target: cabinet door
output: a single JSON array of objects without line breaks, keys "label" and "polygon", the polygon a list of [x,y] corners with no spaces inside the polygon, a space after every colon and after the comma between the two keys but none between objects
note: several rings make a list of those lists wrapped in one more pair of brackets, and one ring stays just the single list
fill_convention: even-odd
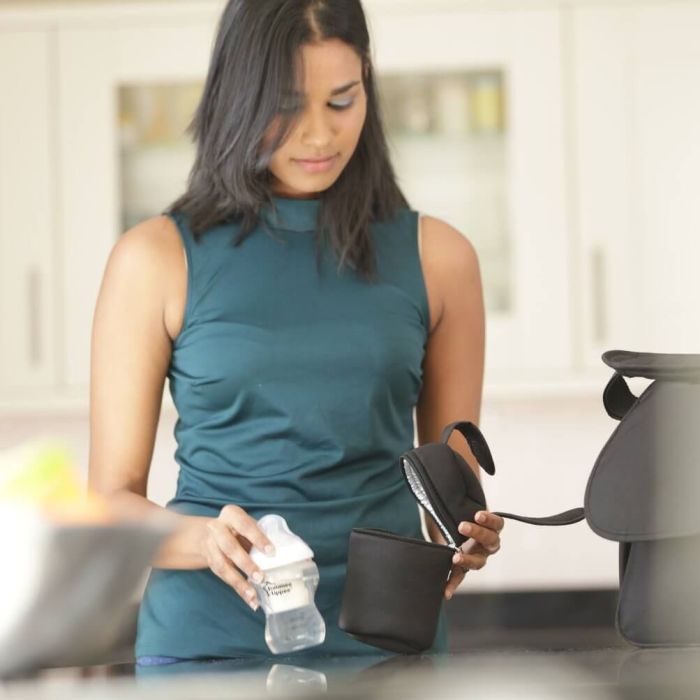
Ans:
[{"label": "cabinet door", "polygon": [[[480,257],[487,307],[487,371],[490,383],[561,375],[572,370],[572,338],[573,322],[570,288],[570,241],[566,211],[560,20],[558,10],[530,10],[477,9],[459,1],[433,10],[426,4],[368,2],[378,73],[404,82],[404,96],[396,88],[386,106],[414,126],[412,137],[398,138],[390,132],[400,181],[413,207],[451,223],[473,242]],[[488,81],[502,85],[502,111],[496,128],[484,130],[495,88]],[[459,110],[477,123],[462,135]],[[418,139],[415,132],[432,119],[439,125]],[[434,97],[421,112],[415,104],[424,92]],[[460,96],[459,82],[472,80],[470,96]],[[398,107],[392,102],[404,98]]]},{"label": "cabinet door", "polygon": [[696,192],[700,175],[700,43],[696,40],[700,21],[700,8],[696,3],[665,3],[576,9],[573,13],[575,112],[578,210],[583,248],[580,258],[585,327],[585,362],[591,366],[599,364],[601,351],[611,348],[665,352],[700,352],[700,324],[696,323],[700,284],[698,269],[700,262],[700,203]]},{"label": "cabinet door", "polygon": [[0,110],[0,392],[3,404],[43,397],[53,390],[56,379],[56,348],[54,269],[55,252],[52,183],[52,152],[50,139],[53,122],[50,71],[50,44],[48,34],[42,31],[22,31],[0,30],[0,92],[2,103]]},{"label": "cabinet door", "polygon": [[[555,11],[477,11],[456,7],[451,11],[423,11],[403,3],[389,4],[368,0],[366,6],[372,30],[378,72],[385,85],[408,85],[402,96],[410,98],[412,81],[441,81],[442,110],[435,115],[448,137],[394,139],[398,176],[413,207],[448,221],[474,241],[481,258],[487,298],[495,301],[487,314],[487,367],[503,379],[537,377],[541,371],[571,370],[572,313],[569,304],[569,244],[565,208],[559,14]],[[162,165],[184,155],[182,144],[164,145],[160,138],[144,142],[120,160],[118,144],[133,138],[134,126],[145,113],[155,134],[158,120],[152,111],[183,97],[159,92],[168,86],[200,82],[205,74],[218,15],[202,15],[199,21],[165,26],[74,29],[60,31],[62,191],[65,234],[66,342],[66,375],[69,385],[83,392],[88,382],[91,316],[106,258],[124,224],[158,210],[160,193],[154,181],[180,168]],[[474,140],[455,136],[461,125],[449,105],[465,103],[458,80],[473,81],[475,109],[482,130]],[[507,113],[501,134],[484,133],[494,96],[494,75],[501,82]],[[121,113],[125,85],[129,109]],[[180,174],[184,188],[187,169]]]},{"label": "cabinet door", "polygon": [[[205,77],[217,16],[209,12],[178,13],[161,26],[143,23],[139,26],[67,28],[59,30],[60,84],[61,97],[60,144],[62,159],[60,192],[63,203],[65,316],[65,370],[68,387],[76,394],[86,395],[89,386],[90,336],[95,303],[109,253],[122,230],[118,95],[125,85],[142,85],[200,80]],[[150,215],[158,214],[159,203],[154,203]],[[187,172],[183,171],[183,189]]]}]

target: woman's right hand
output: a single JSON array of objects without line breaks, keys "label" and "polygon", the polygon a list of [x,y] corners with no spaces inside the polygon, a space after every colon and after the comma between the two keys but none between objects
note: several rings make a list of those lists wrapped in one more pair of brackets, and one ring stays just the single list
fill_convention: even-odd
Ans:
[{"label": "woman's right hand", "polygon": [[243,574],[246,574],[257,583],[263,582],[264,574],[249,556],[250,548],[254,546],[269,555],[274,555],[274,545],[260,529],[255,519],[238,506],[230,504],[223,507],[218,517],[210,520],[207,524],[207,533],[204,539],[203,552],[209,567],[216,575],[232,587],[253,610],[257,610],[259,602],[254,588]]}]

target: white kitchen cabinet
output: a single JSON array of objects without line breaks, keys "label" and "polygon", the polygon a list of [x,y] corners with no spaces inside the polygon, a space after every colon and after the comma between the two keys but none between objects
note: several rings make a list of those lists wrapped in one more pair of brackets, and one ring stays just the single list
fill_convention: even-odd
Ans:
[{"label": "white kitchen cabinet", "polygon": [[[698,145],[700,49],[694,40],[700,11],[697,3],[585,0],[505,0],[495,3],[472,0],[365,0],[380,84],[401,88],[410,106],[413,85],[439,84],[428,106],[440,127],[434,134],[389,134],[401,184],[414,207],[450,222],[474,242],[480,255],[488,305],[485,398],[545,395],[549,393],[599,395],[608,376],[599,354],[610,348],[694,351],[700,336],[692,315],[698,291],[695,238],[700,216],[693,189],[700,165]],[[161,209],[183,190],[192,152],[184,143],[145,142],[124,150],[134,126],[122,118],[127,93],[145,103],[165,90],[190,96],[203,81],[224,0],[180,0],[176,2],[5,4],[0,10],[0,95],[0,309],[1,313],[0,374],[1,407],[63,405],[87,409],[92,314],[108,253],[126,226]],[[502,102],[502,125],[496,133],[464,134],[458,113],[472,93],[461,88],[468,83]],[[415,105],[403,113],[420,126]]]},{"label": "white kitchen cabinet", "polygon": [[[454,135],[443,147],[435,142],[409,152],[413,167],[399,175],[415,208],[446,220],[473,240],[481,257],[487,259],[489,239],[478,229],[487,222],[473,216],[471,211],[498,192],[498,177],[503,179],[501,196],[494,201],[502,230],[489,227],[484,233],[501,233],[506,236],[505,261],[506,301],[487,313],[487,374],[490,380],[536,379],[550,373],[558,377],[572,370],[572,326],[575,321],[570,304],[568,267],[570,243],[566,209],[560,20],[558,9],[476,8],[460,2],[439,11],[426,2],[421,10],[402,12],[399,5],[394,9],[370,15],[378,73],[443,76],[483,70],[500,76],[504,84],[504,150],[497,151],[495,139],[487,134],[471,143]],[[465,178],[461,161],[476,160],[474,169]],[[484,282],[488,296],[488,277]]]},{"label": "white kitchen cabinet", "polygon": [[[572,315],[567,268],[570,252],[564,191],[565,173],[559,15],[556,9],[517,11],[460,9],[401,12],[401,2],[392,7],[370,1],[366,3],[372,29],[378,74],[397,77],[495,71],[503,75],[507,112],[504,144],[498,152],[505,197],[494,205],[506,228],[508,304],[488,315],[487,372],[535,380],[544,372],[565,375],[572,369]],[[191,16],[136,25],[78,26],[59,30],[61,191],[64,246],[66,377],[69,388],[85,392],[89,373],[89,335],[93,308],[108,252],[125,226],[121,197],[123,190],[140,192],[143,217],[148,215],[143,186],[153,190],[151,215],[169,202],[158,192],[166,189],[152,173],[138,186],[123,182],[118,146],[122,139],[118,100],[124,86],[152,86],[153,90],[204,80],[219,7],[203,3],[203,9]],[[423,152],[432,147],[434,158],[420,158],[420,143],[414,141],[399,162],[398,174],[414,207],[449,221],[477,243],[479,220],[471,213],[469,183],[447,172],[435,141],[422,145]],[[487,174],[491,145],[485,137],[473,153],[484,158],[481,177],[475,169],[471,203],[489,196]],[[163,184],[178,171],[163,165]],[[171,199],[184,187],[187,169],[181,168],[180,186]],[[147,174],[146,149],[140,153]],[[177,157],[175,146],[164,159]],[[459,141],[450,150],[459,152]]]},{"label": "white kitchen cabinet", "polygon": [[683,2],[643,3],[575,8],[570,17],[573,62],[572,89],[574,113],[577,208],[581,242],[578,272],[582,281],[584,363],[595,367],[603,350],[612,347],[663,352],[700,352],[700,327],[697,304],[700,294],[700,200],[696,194],[700,175],[700,48],[697,38],[700,25],[700,4]]},{"label": "white kitchen cabinet", "polygon": [[[66,255],[64,265],[65,305],[66,381],[71,391],[86,392],[89,381],[90,332],[95,303],[108,254],[122,232],[118,136],[117,92],[122,85],[186,81],[201,78],[205,73],[213,36],[214,14],[206,11],[193,12],[168,19],[162,14],[159,23],[137,23],[114,26],[107,20],[97,27],[93,24],[59,29],[58,36],[60,111],[59,147],[61,155],[60,191]],[[155,203],[152,215],[160,213]]]},{"label": "white kitchen cabinet", "polygon": [[[397,138],[399,174],[412,204],[455,225],[480,246],[481,258],[503,262],[498,288],[507,290],[488,316],[484,430],[494,449],[500,476],[485,483],[491,506],[508,511],[547,514],[581,503],[586,478],[612,426],[599,399],[610,373],[600,362],[600,352],[611,347],[678,350],[695,349],[698,331],[691,312],[698,292],[691,286],[696,257],[691,234],[699,225],[691,193],[698,166],[698,50],[692,40],[699,12],[692,3],[573,2],[565,0],[366,0],[380,78],[411,83],[414,78],[464,81],[497,75],[505,108],[504,129],[492,139],[454,138],[453,154],[435,136]],[[184,179],[188,155],[181,142],[162,151],[168,165],[153,169],[160,146],[156,137],[124,155],[124,135],[136,131],[120,110],[127,89],[147,100],[163,89],[189,90],[203,80],[223,0],[179,0],[175,2],[67,3],[30,11],[20,2],[9,29],[0,8],[0,351],[0,408],[35,395],[34,408],[77,406],[82,417],[87,409],[91,319],[107,256],[128,221],[157,212]],[[512,522],[507,549],[467,586],[497,589],[615,586],[617,550],[581,524],[573,528],[536,528]],[[171,444],[154,467],[164,501],[175,480]],[[461,155],[471,154],[482,169],[480,179],[464,182],[471,170],[442,172],[438,165],[450,162],[462,169]],[[491,196],[499,220],[474,215],[473,203]],[[478,227],[503,235],[492,252]],[[437,120],[460,132],[453,113],[443,110]],[[562,395],[557,401],[541,400],[549,385]],[[492,400],[497,385],[504,400]],[[426,151],[440,155],[427,163]]]},{"label": "white kitchen cabinet", "polygon": [[51,35],[45,30],[4,30],[0,28],[0,394],[6,402],[16,397],[42,396],[55,390],[58,381],[57,366],[60,351],[56,324],[60,291],[56,283],[54,262],[61,250],[57,239],[55,200],[52,193],[55,182],[54,137],[55,116],[50,63]]}]

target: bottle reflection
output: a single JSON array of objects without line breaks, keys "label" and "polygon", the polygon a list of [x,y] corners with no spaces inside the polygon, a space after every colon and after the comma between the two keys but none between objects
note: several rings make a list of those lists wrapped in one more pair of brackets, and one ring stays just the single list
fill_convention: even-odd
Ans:
[{"label": "bottle reflection", "polygon": [[309,692],[326,692],[328,687],[326,676],[323,672],[302,667],[284,664],[274,664],[269,670],[266,681],[266,688],[269,693],[276,695],[284,695],[298,691]]}]

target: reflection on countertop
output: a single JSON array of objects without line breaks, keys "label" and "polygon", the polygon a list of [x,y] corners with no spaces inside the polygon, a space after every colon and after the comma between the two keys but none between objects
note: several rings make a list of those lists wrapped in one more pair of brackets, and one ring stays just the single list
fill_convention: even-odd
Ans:
[{"label": "reflection on countertop", "polygon": [[429,698],[529,698],[540,700],[544,698],[651,698],[700,697],[700,648],[670,649],[642,649],[612,647],[589,650],[473,651],[457,654],[401,656],[324,657],[301,653],[277,657],[182,662],[165,666],[140,668],[126,663],[112,668],[113,676],[81,678],[55,672],[0,684],[0,698],[23,700],[51,698],[71,700],[165,698],[169,700],[190,699],[268,698],[272,696],[358,698],[367,699],[393,697],[409,700]]}]

